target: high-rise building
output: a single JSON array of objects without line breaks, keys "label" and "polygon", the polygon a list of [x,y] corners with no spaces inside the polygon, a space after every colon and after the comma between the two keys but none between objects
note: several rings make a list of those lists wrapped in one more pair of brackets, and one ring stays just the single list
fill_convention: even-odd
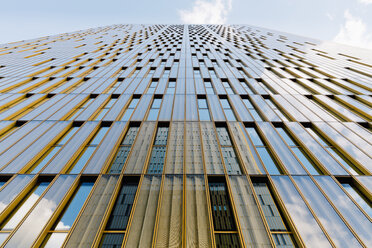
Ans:
[{"label": "high-rise building", "polygon": [[372,134],[372,52],[245,25],[115,25],[0,45],[0,247],[103,247],[107,248],[136,247],[372,247]]}]

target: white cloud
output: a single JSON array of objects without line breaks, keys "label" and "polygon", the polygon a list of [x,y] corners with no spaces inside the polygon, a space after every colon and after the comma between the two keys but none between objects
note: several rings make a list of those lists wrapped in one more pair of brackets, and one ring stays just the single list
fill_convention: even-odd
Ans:
[{"label": "white cloud", "polygon": [[372,0],[358,0],[359,2],[363,4],[367,4],[368,6],[368,4],[372,4]]},{"label": "white cloud", "polygon": [[188,24],[223,24],[227,22],[227,17],[228,13],[232,10],[232,0],[214,0],[210,1],[202,0],[196,0],[193,5],[191,10],[177,10],[182,22]]},{"label": "white cloud", "polygon": [[[372,33],[368,32],[366,24],[359,18],[352,15],[349,10],[344,11],[345,22],[338,33],[333,40],[337,42],[353,46],[362,47],[372,49]],[[368,1],[364,0],[362,1]],[[372,0],[367,0],[370,1]]]},{"label": "white cloud", "polygon": [[331,13],[327,12],[326,15],[329,20],[332,21],[334,20],[334,17]]}]

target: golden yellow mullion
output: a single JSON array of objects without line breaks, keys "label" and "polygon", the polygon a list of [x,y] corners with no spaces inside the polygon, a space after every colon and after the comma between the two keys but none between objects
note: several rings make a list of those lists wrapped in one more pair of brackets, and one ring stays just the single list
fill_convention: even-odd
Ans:
[{"label": "golden yellow mullion", "polygon": [[[45,51],[51,49],[48,47],[46,48],[44,48],[33,52],[40,52]],[[36,47],[35,48],[36,50]]]},{"label": "golden yellow mullion", "polygon": [[121,234],[125,234],[126,231],[115,230],[111,230],[109,231],[103,231],[103,234],[107,234],[105,233],[110,234],[110,233],[117,234],[115,233]]},{"label": "golden yellow mullion", "polygon": [[76,58],[73,59],[59,65],[60,66],[65,67],[63,66],[67,66],[72,63],[78,61]]},{"label": "golden yellow mullion", "polygon": [[41,52],[31,55],[23,57],[25,58],[29,58],[37,56],[42,54],[45,52]]},{"label": "golden yellow mullion", "polygon": [[238,231],[215,231],[215,233],[220,234],[239,234]]},{"label": "golden yellow mullion", "polygon": [[5,136],[9,134],[10,132],[11,134],[11,130],[16,128],[16,122],[12,122],[10,123],[9,124],[9,125],[5,127],[0,130],[0,140]]},{"label": "golden yellow mullion", "polygon": [[79,45],[73,48],[79,48],[85,46],[87,44],[82,44],[80,45]]},{"label": "golden yellow mullion", "polygon": [[80,57],[86,55],[86,53],[82,53],[82,54],[77,55],[71,58],[74,58],[75,59]]},{"label": "golden yellow mullion", "polygon": [[[186,135],[186,127],[187,129],[186,120],[186,104],[184,104],[184,122],[183,145],[183,191],[182,218],[182,223],[183,223],[181,231],[182,233],[182,247],[186,248],[186,226],[187,222],[186,215],[186,150],[187,146],[186,141],[187,140]],[[185,102],[186,100],[186,95],[185,97]]]},{"label": "golden yellow mullion", "polygon": [[5,53],[1,53],[0,56],[10,54],[13,52],[7,52]]},{"label": "golden yellow mullion", "polygon": [[42,69],[32,73],[26,76],[30,77],[33,77],[46,71],[50,69],[52,69],[52,67],[50,66],[46,66],[48,67],[42,68]]},{"label": "golden yellow mullion", "polygon": [[45,63],[49,62],[53,60],[53,58],[52,58],[45,60],[34,64],[31,66],[38,66]]},{"label": "golden yellow mullion", "polygon": [[[35,49],[36,49],[37,46],[32,46],[34,47],[26,48],[27,49],[17,51],[17,53],[19,53],[32,50]],[[37,52],[36,50],[35,52]]]}]

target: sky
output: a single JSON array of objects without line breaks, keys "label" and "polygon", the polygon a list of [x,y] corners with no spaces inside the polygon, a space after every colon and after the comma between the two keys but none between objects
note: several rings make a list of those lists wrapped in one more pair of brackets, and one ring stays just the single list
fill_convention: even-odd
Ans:
[{"label": "sky", "polygon": [[327,41],[333,41],[353,46],[362,47],[372,49],[372,0],[261,0],[257,1],[249,0],[117,0],[67,0],[61,1],[39,0],[13,0],[9,1],[3,1],[0,10],[0,43],[4,43],[75,31],[89,28],[124,23],[137,24],[141,23],[148,24],[160,23],[165,24],[245,24],[257,26]]}]

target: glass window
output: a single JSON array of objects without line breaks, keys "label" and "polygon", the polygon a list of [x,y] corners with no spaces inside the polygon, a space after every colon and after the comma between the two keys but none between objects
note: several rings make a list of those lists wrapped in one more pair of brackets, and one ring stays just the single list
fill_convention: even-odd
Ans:
[{"label": "glass window", "polygon": [[255,146],[264,146],[263,142],[262,141],[255,128],[253,127],[247,127],[246,129],[252,141]]},{"label": "glass window", "polygon": [[201,108],[205,108],[203,109],[208,108],[206,99],[198,99],[198,107]]},{"label": "glass window", "polygon": [[117,98],[113,98],[111,99],[107,102],[107,103],[99,112],[94,119],[97,120],[101,120],[106,114],[113,105],[117,100]]},{"label": "glass window", "polygon": [[213,219],[213,225],[215,231],[232,231],[236,230],[236,226],[232,209],[226,185],[224,182],[209,182],[209,189],[211,206]]},{"label": "glass window", "polygon": [[124,233],[104,233],[101,243],[99,247],[107,248],[110,247],[121,247],[124,237]]},{"label": "glass window", "polygon": [[[372,238],[370,234],[370,230],[372,230],[372,223],[367,216],[368,214],[366,210],[367,215],[363,214],[359,208],[356,205],[342,189],[331,177],[327,176],[316,176],[314,178],[321,188],[339,211],[355,232],[362,240],[367,247],[372,247]],[[353,196],[351,197],[359,203]],[[345,183],[346,184],[351,186],[349,183]],[[369,215],[371,218],[371,211]],[[371,209],[369,206],[369,211]],[[361,204],[358,205],[361,206]]]},{"label": "glass window", "polygon": [[162,102],[162,99],[160,98],[154,98],[153,102],[149,111],[149,113],[147,117],[147,120],[153,121],[157,120],[159,111],[160,111],[160,107]]},{"label": "glass window", "polygon": [[121,172],[124,165],[131,149],[133,143],[137,134],[139,127],[129,127],[129,128],[121,144],[118,149],[118,151],[114,160],[108,172],[108,173],[112,174]]},{"label": "glass window", "polygon": [[208,94],[215,94],[214,89],[211,83],[212,82],[204,81],[204,83],[207,95]]},{"label": "glass window", "polygon": [[254,120],[258,121],[262,121],[262,119],[260,115],[249,99],[243,98],[243,102],[248,109],[254,119]]},{"label": "glass window", "polygon": [[152,174],[161,174],[163,171],[166,149],[168,134],[168,127],[158,127],[156,135],[154,142],[152,151],[148,167],[147,173]]},{"label": "glass window", "polygon": [[257,151],[269,174],[273,174],[276,175],[281,174],[276,164],[269,153],[266,147],[256,147]]},{"label": "glass window", "polygon": [[0,192],[0,213],[7,207],[9,203],[11,203],[14,199],[24,188],[31,180],[34,177],[30,175],[18,175],[10,181]]},{"label": "glass window", "polygon": [[80,172],[84,166],[88,161],[95,150],[96,147],[90,146],[89,146],[85,148],[78,159],[78,160],[74,165],[72,169],[70,170],[69,174],[76,174],[80,173]]},{"label": "glass window", "polygon": [[257,131],[254,127],[246,127],[246,130],[256,149],[258,154],[267,170],[270,174],[276,175],[278,174],[282,174],[280,170],[279,171],[279,166],[277,165],[269,151],[269,148],[264,144]]},{"label": "glass window", "polygon": [[128,121],[130,118],[139,101],[139,98],[132,98],[132,99],[124,113],[120,120],[123,121]]},{"label": "glass window", "polygon": [[[105,228],[105,232],[102,238],[101,242],[100,247],[113,247],[117,246],[120,247],[123,241],[124,235],[131,212],[132,208],[138,185],[137,181],[133,182],[124,182],[118,195],[113,208],[110,216]],[[111,237],[112,239],[108,238]]]},{"label": "glass window", "polygon": [[284,222],[274,200],[269,189],[265,183],[254,183],[253,185],[257,195],[259,203],[261,207],[275,243],[277,247],[295,247],[293,241],[292,237],[293,235],[291,231]]},{"label": "glass window", "polygon": [[42,245],[43,248],[52,248],[61,247],[68,234],[68,233],[63,232],[59,233],[60,232],[56,232],[54,233],[49,233],[47,234],[43,244]]},{"label": "glass window", "polygon": [[48,163],[61,148],[62,147],[56,146],[54,146],[49,149],[47,154],[42,157],[37,163],[36,161],[36,167],[33,166],[28,172],[28,173],[33,174],[37,173]]},{"label": "glass window", "polygon": [[[50,229],[48,234],[41,247],[61,247],[70,229],[84,204],[84,203],[88,196],[94,184],[93,182],[82,182],[79,186],[75,193],[72,197],[59,217],[51,229]],[[58,231],[56,236],[54,231]]]},{"label": "glass window", "polygon": [[198,99],[198,103],[199,119],[202,121],[208,121],[210,120],[210,116],[208,107],[207,100],[205,99]]},{"label": "glass window", "polygon": [[363,195],[359,190],[355,188],[352,184],[348,183],[342,183],[343,188],[347,191],[349,195],[353,198],[364,211],[372,218],[372,208],[371,203],[368,199],[368,198]]},{"label": "glass window", "polygon": [[288,176],[272,176],[275,185],[284,204],[287,209],[292,220],[304,242],[305,245],[311,247],[332,247],[322,230],[303,200],[291,181]]},{"label": "glass window", "polygon": [[36,184],[33,188],[23,199],[5,220],[1,223],[0,227],[0,231],[9,231],[9,233],[18,225],[27,213],[32,207],[36,202],[48,186],[50,182],[41,182]]},{"label": "glass window", "polygon": [[232,143],[230,137],[230,136],[226,127],[216,127],[218,137],[220,142],[222,155],[225,163],[225,167],[227,171],[227,173],[231,175],[236,174],[242,174],[239,161]]},{"label": "glass window", "polygon": [[66,142],[77,132],[80,127],[75,126],[71,128],[64,134],[64,136],[59,139],[53,146],[48,149],[44,156],[39,159],[27,172],[28,173],[32,174],[37,173],[55,156]]},{"label": "glass window", "polygon": [[337,247],[362,247],[358,240],[355,237],[334,209],[311,179],[310,177],[304,176],[294,176],[293,178],[295,182],[301,191],[303,195],[306,199],[309,205],[318,217],[320,222],[324,227],[331,238]]},{"label": "glass window", "polygon": [[168,94],[173,94],[175,91],[176,82],[174,81],[169,81],[168,84],[166,92]]},{"label": "glass window", "polygon": [[64,197],[70,188],[72,184],[76,178],[76,176],[66,175],[60,175],[50,188],[26,217],[17,230],[12,236],[10,240],[7,242],[6,247],[31,247],[36,238],[40,235],[45,226]]},{"label": "glass window", "polygon": [[226,117],[228,121],[236,121],[236,118],[234,113],[227,99],[220,98],[220,101],[223,109],[225,113]]},{"label": "glass window", "polygon": [[97,146],[101,141],[108,131],[110,127],[101,127],[99,131],[97,133],[94,138],[90,143],[90,145],[94,145]]},{"label": "glass window", "polygon": [[101,127],[96,133],[89,143],[85,146],[83,150],[75,161],[73,165],[68,169],[68,173],[71,174],[79,174],[82,170],[93,154],[97,147],[103,139],[110,127]]},{"label": "glass window", "polygon": [[230,109],[230,105],[227,99],[220,99],[222,107],[225,109]]},{"label": "glass window", "polygon": [[273,102],[271,99],[265,99],[265,101],[274,111],[283,121],[289,121],[289,119],[285,114],[285,113],[278,108]]},{"label": "glass window", "polygon": [[363,173],[342,155],[338,152],[336,147],[335,147],[329,143],[316,131],[312,128],[310,127],[306,127],[306,129],[320,144],[324,146],[327,151],[341,164],[345,167],[344,168],[354,175],[362,175]]},{"label": "glass window", "polygon": [[90,98],[88,99],[84,102],[77,108],[65,119],[70,120],[71,120],[75,119],[78,115],[86,109],[94,99],[95,98]]},{"label": "glass window", "polygon": [[225,89],[228,94],[234,94],[234,92],[229,83],[230,82],[225,81],[224,80],[223,85]]},{"label": "glass window", "polygon": [[286,130],[285,130],[281,127],[277,127],[276,129],[280,135],[285,141],[294,154],[295,154],[297,158],[308,171],[309,173],[313,175],[317,175],[321,174],[321,172],[316,165],[311,162],[311,159],[309,159],[302,147],[298,145],[297,144],[289,135]]}]

